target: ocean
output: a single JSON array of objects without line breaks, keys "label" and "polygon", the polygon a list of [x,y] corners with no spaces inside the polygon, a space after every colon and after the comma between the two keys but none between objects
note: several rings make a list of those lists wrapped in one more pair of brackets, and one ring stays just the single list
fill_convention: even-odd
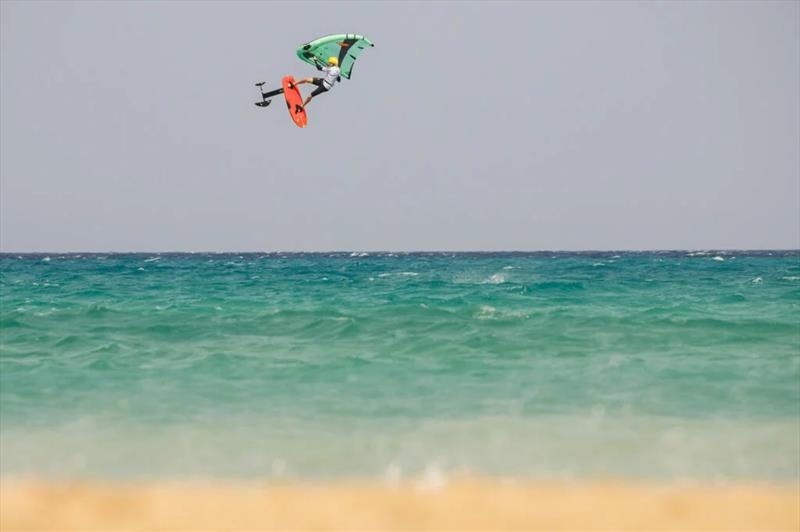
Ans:
[{"label": "ocean", "polygon": [[409,253],[282,253],[0,254],[0,476],[107,479],[216,478],[319,479],[366,478],[394,481],[420,477],[434,484],[453,475],[570,479],[601,478],[795,481],[800,475],[800,251],[667,251],[659,252]]}]

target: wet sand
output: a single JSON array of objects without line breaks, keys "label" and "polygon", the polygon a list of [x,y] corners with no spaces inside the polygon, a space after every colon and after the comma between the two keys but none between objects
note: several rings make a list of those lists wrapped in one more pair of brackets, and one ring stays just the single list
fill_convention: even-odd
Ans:
[{"label": "wet sand", "polygon": [[800,488],[796,485],[665,485],[624,482],[575,482],[507,481],[496,479],[460,479],[436,487],[407,483],[391,486],[377,482],[345,482],[322,484],[265,483],[173,483],[164,481],[130,484],[87,482],[46,482],[5,478],[0,481],[0,529],[5,530],[491,530],[800,530]]}]

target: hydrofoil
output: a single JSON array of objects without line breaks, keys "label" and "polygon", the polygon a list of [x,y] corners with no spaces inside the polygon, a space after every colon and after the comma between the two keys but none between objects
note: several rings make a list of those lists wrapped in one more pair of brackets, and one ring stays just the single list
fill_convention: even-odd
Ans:
[{"label": "hydrofoil", "polygon": [[285,76],[282,80],[282,87],[268,92],[264,92],[263,87],[266,82],[260,82],[255,84],[259,89],[263,100],[255,103],[256,106],[263,107],[269,106],[272,98],[283,93],[290,116],[296,125],[301,128],[307,127],[307,116],[304,108],[302,96],[292,76]]}]

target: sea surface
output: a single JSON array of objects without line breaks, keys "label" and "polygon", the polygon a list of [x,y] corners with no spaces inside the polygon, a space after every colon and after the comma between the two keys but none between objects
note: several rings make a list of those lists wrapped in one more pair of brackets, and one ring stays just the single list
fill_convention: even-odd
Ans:
[{"label": "sea surface", "polygon": [[0,255],[0,475],[67,478],[137,479],[142,478],[379,478],[391,482],[415,477],[436,483],[453,475],[553,478],[610,478],[797,481],[800,476],[800,251],[667,251],[663,252],[493,253],[4,254]]}]

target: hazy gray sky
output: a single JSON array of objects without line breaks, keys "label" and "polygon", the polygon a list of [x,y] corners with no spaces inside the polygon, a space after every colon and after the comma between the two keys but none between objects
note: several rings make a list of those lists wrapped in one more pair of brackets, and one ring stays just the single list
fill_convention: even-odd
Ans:
[{"label": "hazy gray sky", "polygon": [[[442,2],[438,3],[342,2],[1,2],[0,12],[0,251],[384,250],[492,250],[800,247],[800,3],[796,2]],[[377,46],[361,55],[353,75],[309,106],[309,128],[296,128],[279,98],[268,109],[255,108],[257,80],[278,87],[282,75],[307,76],[317,72],[294,56],[296,46],[325,34],[349,32],[366,34]]]}]

